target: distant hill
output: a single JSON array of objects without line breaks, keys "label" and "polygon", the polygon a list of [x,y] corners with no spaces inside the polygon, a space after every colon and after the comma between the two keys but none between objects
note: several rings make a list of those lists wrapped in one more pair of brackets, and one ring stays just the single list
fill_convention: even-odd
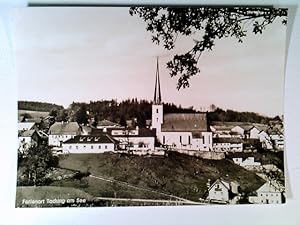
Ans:
[{"label": "distant hill", "polygon": [[60,105],[49,103],[44,102],[28,101],[18,101],[18,109],[21,110],[39,111],[42,112],[49,112],[54,109],[56,110],[60,110],[64,109],[64,107]]}]

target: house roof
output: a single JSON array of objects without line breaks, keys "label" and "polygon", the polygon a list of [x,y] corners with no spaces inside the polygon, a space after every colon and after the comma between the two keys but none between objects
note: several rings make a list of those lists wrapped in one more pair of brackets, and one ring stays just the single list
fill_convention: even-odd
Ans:
[{"label": "house roof", "polygon": [[118,142],[118,141],[114,139],[109,135],[105,134],[107,135],[81,135],[75,136],[75,137],[64,142],[65,144],[80,143],[91,144],[100,143],[112,143],[114,144]]},{"label": "house roof", "polygon": [[77,122],[56,122],[50,127],[49,132],[49,134],[54,135],[71,134],[75,134],[79,132],[80,128]]},{"label": "house roof", "polygon": [[223,180],[223,179],[220,178],[216,180],[215,181],[212,185],[211,184],[208,190],[209,192],[216,184],[220,183],[219,184],[223,185],[226,189],[230,190],[230,183]]},{"label": "house roof", "polygon": [[162,126],[162,131],[168,132],[177,131],[184,131],[188,132],[197,131],[207,131],[207,122],[206,113],[172,113],[164,115],[164,120]]},{"label": "house roof", "polygon": [[269,182],[271,181],[267,182],[264,184],[258,189],[257,188],[257,192],[282,192],[283,190],[282,184],[281,186],[279,183],[273,181]]},{"label": "house roof", "polygon": [[212,121],[211,124],[215,129],[220,130],[231,129],[237,126],[241,127],[242,128],[246,131],[248,131],[255,127],[259,130],[266,130],[268,129],[268,125],[264,124],[255,123],[247,122],[228,122],[216,121]]},{"label": "house roof", "polygon": [[34,122],[19,122],[18,125],[18,129],[19,131],[23,130],[27,130],[32,129],[35,124]]},{"label": "house roof", "polygon": [[117,123],[115,123],[111,121],[105,119],[97,122],[97,126],[106,127],[117,126],[121,126]]},{"label": "house roof", "polygon": [[[155,130],[153,130],[146,128],[138,128],[138,130],[137,134],[123,135],[111,135],[114,137],[155,137],[156,135],[156,134]],[[129,128],[119,127],[117,128],[108,128],[106,132],[103,131],[103,129],[92,129],[91,135],[105,134],[109,134],[109,135],[115,130],[134,131],[137,129],[135,128]]]},{"label": "house roof", "polygon": [[23,131],[19,131],[18,137],[19,136],[20,137],[32,137],[36,131],[34,130],[25,130]]}]

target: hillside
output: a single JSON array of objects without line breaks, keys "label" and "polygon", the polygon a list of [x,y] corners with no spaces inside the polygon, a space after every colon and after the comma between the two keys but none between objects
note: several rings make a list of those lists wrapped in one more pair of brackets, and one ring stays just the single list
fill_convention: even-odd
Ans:
[{"label": "hillside", "polygon": [[54,109],[57,110],[62,110],[63,108],[63,106],[55,104],[43,102],[29,101],[18,101],[18,109],[21,110],[39,111],[45,112],[49,112]]},{"label": "hillside", "polygon": [[[195,201],[197,201],[199,197],[203,197],[207,189],[208,178],[212,181],[220,177],[230,180],[235,180],[239,182],[243,192],[249,193],[254,191],[265,182],[255,174],[244,169],[236,165],[229,160],[205,160],[177,153],[172,153],[167,157],[132,156],[107,153],[102,154],[72,154],[60,157],[60,167],[76,170],[84,172],[89,171],[92,175],[129,183],[129,184],[173,195]],[[124,197],[135,197],[132,191],[129,196],[124,195],[121,185],[110,185],[108,192],[103,193],[103,186],[107,185],[102,180],[102,184],[91,179],[91,177],[83,178],[78,184],[77,187],[84,191],[93,195],[99,196],[103,195],[109,197],[113,197],[113,194]],[[62,182],[53,185],[65,186],[71,186]],[[138,197],[142,198],[141,193],[138,193]]]}]

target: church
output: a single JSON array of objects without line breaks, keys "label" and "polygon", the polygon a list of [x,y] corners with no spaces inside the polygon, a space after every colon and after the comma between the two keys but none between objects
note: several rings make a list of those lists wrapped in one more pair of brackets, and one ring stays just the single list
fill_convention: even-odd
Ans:
[{"label": "church", "polygon": [[155,83],[154,98],[152,106],[152,120],[151,129],[155,129],[157,138],[160,143],[165,147],[170,149],[179,150],[189,150],[208,151],[212,151],[212,132],[208,131],[207,117],[207,113],[172,113],[164,114],[163,110],[163,106],[161,94],[159,72],[159,65],[157,60],[156,76]]}]

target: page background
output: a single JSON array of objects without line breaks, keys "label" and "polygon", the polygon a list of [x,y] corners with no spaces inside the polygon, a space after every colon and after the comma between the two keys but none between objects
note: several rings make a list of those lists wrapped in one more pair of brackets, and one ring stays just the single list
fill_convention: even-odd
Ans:
[{"label": "page background", "polygon": [[[16,164],[17,146],[16,140],[17,132],[17,117],[16,113],[17,107],[17,99],[16,76],[13,72],[12,38],[10,10],[14,7],[25,7],[26,1],[7,1],[0,4],[0,98],[1,102],[0,119],[0,149],[1,153],[0,162],[1,185],[0,196],[0,224],[126,224],[130,225],[141,224],[263,224],[300,224],[300,215],[299,210],[300,196],[300,153],[298,149],[300,138],[298,131],[300,110],[299,102],[300,92],[299,88],[300,74],[300,21],[299,4],[297,0],[285,1],[213,1],[214,4],[269,4],[274,3],[282,7],[289,7],[289,19],[287,44],[288,48],[287,55],[285,89],[285,115],[286,149],[288,196],[287,203],[282,205],[243,205],[221,206],[192,206],[170,207],[88,208],[64,208],[42,209],[15,209]],[[203,4],[213,4],[208,1],[185,1],[186,4],[194,3]],[[141,3],[159,3],[163,1],[134,1]],[[110,1],[110,3],[133,3],[130,1]],[[175,3],[180,1],[165,1],[169,3]],[[106,3],[109,1],[92,1]]]}]

